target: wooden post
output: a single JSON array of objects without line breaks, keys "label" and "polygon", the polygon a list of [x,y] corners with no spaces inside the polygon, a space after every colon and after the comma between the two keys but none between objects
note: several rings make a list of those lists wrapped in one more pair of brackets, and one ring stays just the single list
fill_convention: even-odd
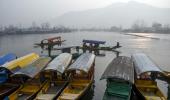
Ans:
[{"label": "wooden post", "polygon": [[168,89],[167,100],[170,100],[170,84],[168,82]]},{"label": "wooden post", "polygon": [[50,43],[48,46],[48,56],[51,57],[51,53],[52,47]]}]

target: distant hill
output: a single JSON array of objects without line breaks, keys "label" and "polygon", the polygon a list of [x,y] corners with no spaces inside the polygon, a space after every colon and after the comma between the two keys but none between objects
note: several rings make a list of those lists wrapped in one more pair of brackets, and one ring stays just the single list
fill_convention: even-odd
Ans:
[{"label": "distant hill", "polygon": [[164,24],[170,24],[170,8],[159,8],[148,5],[141,3],[136,2],[134,1],[130,1],[132,2],[124,3],[115,3],[107,7],[103,8],[94,9],[83,11],[78,11],[65,13],[65,14],[52,20],[51,21],[52,24],[68,26],[69,27],[87,28],[90,27],[99,27],[101,28],[115,26],[123,26],[123,28],[126,28],[131,27],[132,24],[137,20],[143,20],[149,25],[153,22],[158,22]]}]

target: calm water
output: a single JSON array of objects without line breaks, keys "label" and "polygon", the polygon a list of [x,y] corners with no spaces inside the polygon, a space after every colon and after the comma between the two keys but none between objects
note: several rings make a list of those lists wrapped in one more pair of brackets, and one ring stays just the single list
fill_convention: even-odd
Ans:
[{"label": "calm water", "polygon": [[[115,45],[118,40],[123,47],[117,50],[121,51],[121,55],[129,56],[130,57],[132,53],[137,52],[143,52],[147,54],[156,64],[160,66],[161,69],[168,71],[170,71],[170,35],[166,34],[149,34],[143,33],[139,35],[156,38],[161,38],[159,39],[153,39],[141,37],[126,35],[118,33],[104,32],[76,32],[74,33],[53,34],[47,34],[39,35],[41,34],[32,35],[34,34],[28,35],[18,35],[0,36],[0,55],[10,52],[14,53],[18,56],[22,56],[29,53],[34,52],[41,54],[41,49],[39,48],[34,48],[32,44],[40,42],[41,40],[45,38],[57,36],[61,36],[63,39],[67,40],[64,45],[81,45],[83,39],[88,39],[101,40],[106,41],[106,45],[104,46],[111,46]],[[105,88],[106,83],[105,80],[100,80],[100,78],[106,67],[109,63],[116,55],[112,52],[107,52],[103,51],[101,52],[106,54],[106,56],[104,57],[97,57],[96,60],[95,73],[95,77],[94,90],[89,92],[86,97],[86,98],[94,100],[101,100],[103,96],[106,86]],[[167,86],[165,82],[159,81],[159,85],[162,91],[166,94],[167,90]]]}]

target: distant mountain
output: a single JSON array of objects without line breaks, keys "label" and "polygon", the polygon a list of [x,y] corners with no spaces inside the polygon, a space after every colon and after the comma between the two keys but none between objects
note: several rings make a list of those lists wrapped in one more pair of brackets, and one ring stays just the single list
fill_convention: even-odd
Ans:
[{"label": "distant mountain", "polygon": [[99,27],[101,28],[115,26],[123,26],[124,28],[131,27],[132,24],[137,20],[143,20],[148,24],[146,25],[151,25],[152,22],[158,22],[164,24],[170,24],[170,8],[159,8],[148,5],[141,3],[136,2],[134,1],[130,1],[132,2],[124,3],[115,3],[107,7],[103,8],[94,9],[83,11],[78,11],[65,13],[65,14],[52,20],[51,22],[56,25],[62,25],[70,27],[86,28],[91,27]]}]

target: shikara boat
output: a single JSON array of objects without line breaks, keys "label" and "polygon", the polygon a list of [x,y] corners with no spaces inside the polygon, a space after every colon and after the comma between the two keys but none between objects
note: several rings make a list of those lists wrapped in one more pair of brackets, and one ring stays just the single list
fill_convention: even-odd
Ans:
[{"label": "shikara boat", "polygon": [[1,68],[0,66],[0,70],[2,68],[4,67],[5,68],[12,71],[12,70],[19,69],[26,66],[31,63],[38,59],[39,57],[39,55],[35,53],[31,53],[29,54],[24,56],[12,61],[7,63],[3,65],[2,66]]},{"label": "shikara boat", "polygon": [[101,78],[102,79],[107,79],[107,85],[104,96],[103,95],[103,100],[130,100],[131,98],[132,84],[133,86],[134,80],[134,69],[133,64],[131,58],[124,56],[120,56],[112,60],[106,69]]},{"label": "shikara boat", "polygon": [[60,95],[57,100],[77,100],[81,98],[86,92],[89,89],[93,82],[94,78],[94,71],[95,59],[95,55],[90,53],[86,53],[82,54],[67,70],[69,74],[70,72],[71,78],[69,84],[67,86]]},{"label": "shikara boat", "polygon": [[16,55],[12,53],[7,53],[9,54],[6,54],[2,56],[0,56],[0,66],[15,59],[18,57]]},{"label": "shikara boat", "polygon": [[135,53],[137,54],[133,54],[132,57],[134,63],[136,75],[135,80],[135,85],[137,89],[137,91],[140,95],[141,97],[142,95],[143,99],[148,100],[167,100],[167,99],[164,95],[160,90],[157,85],[157,82],[155,80],[157,77],[157,75],[162,73],[162,72],[157,65],[152,62],[144,53]]},{"label": "shikara boat", "polygon": [[35,100],[55,100],[60,94],[66,86],[68,84],[69,80],[68,74],[67,76],[65,72],[65,71],[68,67],[72,61],[72,55],[68,53],[63,53],[61,54],[52,60],[45,69],[44,71],[46,76],[47,81],[36,97]]},{"label": "shikara boat", "polygon": [[[3,83],[8,79],[9,75],[22,68],[23,67],[24,67],[29,64],[38,59],[39,57],[39,55],[34,53],[30,53],[32,54],[29,54],[19,58],[6,63],[1,66],[0,67],[0,83]],[[11,54],[8,56],[12,56],[10,57],[14,58],[17,57]]]},{"label": "shikara boat", "polygon": [[[121,47],[118,41],[116,46],[110,46],[102,47],[104,46],[100,47],[102,46],[98,46],[102,44],[103,45],[107,42],[105,41],[91,40],[84,40],[82,41],[83,43],[83,47],[81,47],[79,48],[85,49],[89,50],[87,49],[92,50],[102,50],[113,51],[117,51],[114,49],[119,48]],[[86,45],[88,44],[94,44],[94,46]]]},{"label": "shikara boat", "polygon": [[43,48],[46,46],[51,45],[52,46],[57,45],[61,46],[60,45],[65,41],[67,40],[62,40],[60,36],[56,37],[54,37],[41,40],[41,43],[35,43],[35,46],[41,46]]},{"label": "shikara boat", "polygon": [[10,100],[30,100],[34,98],[35,98],[36,95],[41,89],[45,84],[46,82],[41,71],[44,69],[51,59],[52,58],[46,57],[40,57],[40,58],[36,60],[36,61],[29,65],[25,67],[13,74],[12,75],[11,77],[14,78],[29,78],[26,82],[21,85],[19,89],[18,89],[14,92],[6,97],[7,98]]}]

